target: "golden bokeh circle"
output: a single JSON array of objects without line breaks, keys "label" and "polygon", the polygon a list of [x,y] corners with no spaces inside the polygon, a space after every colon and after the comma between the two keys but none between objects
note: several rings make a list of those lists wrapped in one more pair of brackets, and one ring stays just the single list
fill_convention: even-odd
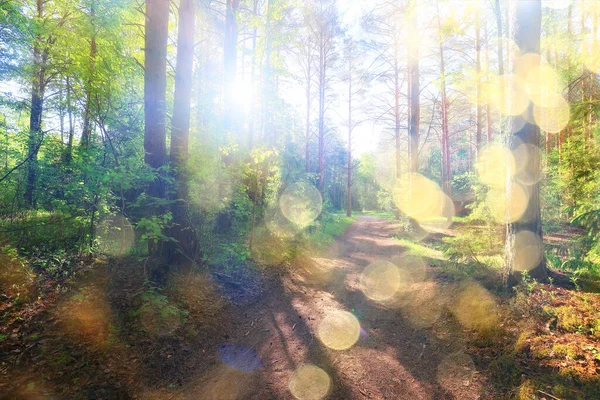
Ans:
[{"label": "golden bokeh circle", "polygon": [[366,297],[377,302],[384,302],[395,296],[404,280],[402,275],[398,267],[389,261],[377,261],[367,266],[363,271],[360,279],[361,289]]},{"label": "golden bokeh circle", "polygon": [[497,188],[492,188],[487,195],[486,202],[494,219],[500,223],[508,223],[517,221],[525,214],[529,201],[529,194],[526,188],[522,185],[516,182],[511,182],[508,187],[499,189]]},{"label": "golden bokeh circle", "polygon": [[521,230],[515,235],[515,239],[514,269],[517,271],[528,271],[533,269],[539,264],[543,257],[543,244],[541,238],[536,233],[525,230]]},{"label": "golden bokeh circle", "polygon": [[514,176],[516,169],[516,165],[513,153],[507,147],[499,145],[491,145],[481,150],[475,167],[481,182],[490,187],[497,188],[502,188],[506,186],[507,181]]},{"label": "golden bokeh circle", "polygon": [[323,344],[327,347],[334,350],[345,350],[350,348],[358,341],[360,334],[360,325],[356,317],[349,312],[339,310],[335,310],[327,313],[318,326],[317,335]]},{"label": "golden bokeh circle", "polygon": [[293,396],[299,400],[319,400],[324,398],[328,395],[331,388],[331,379],[327,373],[319,367],[312,365],[304,365],[296,370],[291,376],[289,380],[288,387]]},{"label": "golden bokeh circle", "polygon": [[321,212],[323,203],[321,194],[318,189],[311,184],[306,182],[296,182],[285,189],[280,199],[280,209],[283,215],[290,221],[302,228],[307,226],[317,218]]},{"label": "golden bokeh circle", "polygon": [[541,107],[535,104],[533,112],[535,123],[544,131],[550,133],[558,133],[567,127],[570,120],[570,108],[568,102],[561,96],[560,96],[553,107]]}]

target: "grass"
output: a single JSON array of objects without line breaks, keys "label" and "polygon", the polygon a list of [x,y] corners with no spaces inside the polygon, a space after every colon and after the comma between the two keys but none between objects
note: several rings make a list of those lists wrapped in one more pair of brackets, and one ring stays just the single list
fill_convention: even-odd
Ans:
[{"label": "grass", "polygon": [[406,247],[411,255],[422,257],[435,259],[440,260],[445,260],[445,258],[442,251],[417,243],[411,241],[406,239],[401,238],[397,238],[398,242],[404,247]]},{"label": "grass", "polygon": [[363,210],[363,211],[358,212],[354,212],[352,213],[356,215],[367,216],[373,216],[391,219],[395,218],[394,214],[388,212],[378,211],[367,210]]},{"label": "grass", "polygon": [[348,217],[343,214],[325,214],[320,221],[315,224],[315,228],[309,233],[307,235],[305,241],[307,247],[313,250],[320,251],[325,249],[334,242],[336,237],[342,235],[346,230],[356,219],[352,217]]}]

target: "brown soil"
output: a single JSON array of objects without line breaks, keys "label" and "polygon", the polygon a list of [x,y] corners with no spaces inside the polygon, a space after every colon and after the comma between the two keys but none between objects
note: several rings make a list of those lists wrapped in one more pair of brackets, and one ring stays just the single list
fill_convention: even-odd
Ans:
[{"label": "brown soil", "polygon": [[[100,345],[90,346],[85,336],[94,334],[80,329],[77,336],[62,335],[54,326],[65,326],[54,321],[56,313],[44,312],[45,322],[27,322],[42,333],[29,344],[23,343],[24,336],[31,337],[32,330],[16,334],[14,343],[5,342],[0,348],[0,356],[7,356],[0,364],[0,399],[58,399],[62,398],[95,399],[295,399],[290,390],[290,381],[295,371],[306,365],[313,365],[323,370],[331,380],[327,399],[494,399],[490,382],[470,357],[464,330],[450,311],[456,304],[458,288],[435,278],[433,269],[424,263],[415,263],[404,257],[405,250],[392,236],[398,229],[392,222],[376,217],[360,217],[324,254],[317,257],[304,256],[296,259],[288,272],[267,273],[261,285],[261,294],[255,302],[236,306],[226,305],[206,328],[188,328],[151,340],[135,337],[134,333],[122,332],[114,342],[103,336]],[[402,268],[403,286],[402,294],[382,304],[366,297],[361,289],[361,274],[367,266],[378,261],[391,261]],[[360,338],[346,351],[327,348],[318,332],[324,317],[335,310],[351,312],[360,323]],[[125,300],[109,294],[106,300],[97,295],[97,304],[91,304],[96,325],[101,331],[107,323],[110,306]],[[316,378],[302,381],[296,391],[302,399],[318,399],[316,392],[322,382]],[[88,320],[74,314],[75,323],[89,324]],[[332,333],[344,339],[345,330]],[[119,286],[119,293],[127,293],[128,288]]]},{"label": "brown soil", "polygon": [[[462,331],[453,320],[446,307],[450,303],[451,289],[432,279],[419,279],[412,303],[381,305],[367,298],[358,287],[359,274],[369,264],[380,260],[397,261],[405,251],[392,236],[397,228],[386,220],[374,217],[361,217],[320,257],[304,257],[294,265],[295,273],[274,279],[266,285],[263,298],[245,311],[246,317],[227,341],[255,350],[263,365],[257,371],[247,374],[219,365],[198,379],[204,389],[200,398],[213,399],[294,399],[288,387],[291,376],[300,367],[307,364],[322,368],[331,378],[330,399],[479,399],[492,398],[486,380],[467,354],[461,337]],[[327,313],[335,310],[350,311],[360,321],[361,335],[356,344],[348,350],[331,350],[322,343],[317,334],[319,324]],[[432,276],[431,271],[414,271],[417,276]],[[182,398],[190,394],[190,388],[181,388]]]}]

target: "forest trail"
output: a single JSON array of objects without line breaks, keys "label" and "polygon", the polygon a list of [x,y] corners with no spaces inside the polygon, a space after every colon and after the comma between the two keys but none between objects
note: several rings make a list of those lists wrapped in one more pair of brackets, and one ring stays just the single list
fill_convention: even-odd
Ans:
[{"label": "forest trail", "polygon": [[[321,373],[293,373],[304,365],[313,365],[323,369],[330,379],[329,399],[490,399],[484,374],[479,372],[465,350],[461,329],[448,312],[453,288],[432,278],[431,268],[412,257],[406,257],[407,251],[392,235],[397,229],[392,222],[381,218],[362,216],[327,250],[324,256],[316,258],[302,257],[292,276],[284,275],[265,288],[263,298],[243,312],[247,317],[236,326],[235,333],[221,349],[219,366],[195,381],[195,388],[183,389],[185,399],[189,396],[210,399],[294,399],[290,389],[290,380],[294,382],[297,399],[318,399],[327,385],[327,378]],[[366,297],[360,287],[361,275],[367,266],[380,261],[390,261],[401,267],[401,276],[407,282],[402,288],[401,295],[383,305]],[[361,325],[358,341],[352,345],[354,328],[349,320],[340,319],[328,328],[319,325],[340,311],[352,313]],[[335,348],[351,347],[345,350],[332,350],[323,343]],[[370,296],[380,300],[383,296]]]}]

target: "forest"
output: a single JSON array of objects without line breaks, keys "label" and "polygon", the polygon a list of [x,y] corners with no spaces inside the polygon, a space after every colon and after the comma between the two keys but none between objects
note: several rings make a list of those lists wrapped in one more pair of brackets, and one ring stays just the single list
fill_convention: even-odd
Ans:
[{"label": "forest", "polygon": [[587,0],[0,0],[0,399],[350,400],[354,399],[559,400],[600,399],[600,1]]}]

